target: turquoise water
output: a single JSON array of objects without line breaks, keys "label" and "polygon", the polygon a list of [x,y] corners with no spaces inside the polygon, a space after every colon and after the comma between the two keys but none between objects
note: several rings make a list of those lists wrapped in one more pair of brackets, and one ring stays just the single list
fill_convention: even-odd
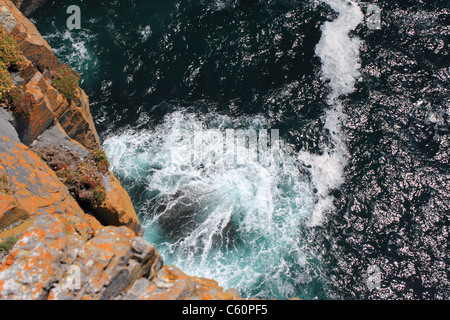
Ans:
[{"label": "turquoise water", "polygon": [[[319,258],[308,243],[311,231],[308,226],[314,207],[314,196],[306,174],[299,172],[296,158],[282,149],[280,167],[263,166],[256,160],[241,165],[225,163],[224,158],[213,154],[216,144],[214,134],[219,130],[232,127],[235,120],[225,116],[211,115],[211,120],[198,118],[190,113],[179,111],[167,116],[164,121],[153,130],[130,130],[106,139],[105,147],[112,160],[112,168],[118,175],[143,190],[138,192],[144,201],[141,210],[146,231],[145,236],[149,241],[157,244],[167,263],[177,265],[188,273],[216,279],[222,286],[238,289],[244,296],[279,297],[298,296],[297,284],[311,286],[311,294],[324,294],[311,284],[317,275],[323,273]],[[209,124],[201,132],[203,139],[202,150],[211,155],[210,160],[194,165],[184,162],[185,149],[175,147],[180,136],[186,138],[186,132],[193,132],[193,124],[197,121]],[[262,125],[265,120],[252,117],[248,121],[249,127]]]},{"label": "turquoise water", "polygon": [[[243,297],[321,299],[438,298],[449,297],[447,236],[449,224],[448,121],[448,54],[442,29],[448,9],[444,2],[418,5],[408,1],[378,3],[383,13],[382,30],[370,30],[365,25],[366,4],[358,1],[329,0],[323,1],[174,0],[169,1],[54,1],[32,17],[60,60],[71,64],[82,76],[82,86],[90,96],[92,113],[113,170],[129,193],[146,231],[144,236],[158,247],[167,264],[175,264],[188,274],[216,279],[224,287],[237,289]],[[280,145],[273,166],[252,156],[242,163],[228,162],[223,150],[228,132],[239,129],[259,133],[278,129]],[[67,31],[65,7],[78,3],[82,14],[82,30]],[[373,265],[381,269],[383,282],[374,290],[367,285],[368,271]],[[205,156],[194,162],[197,150]],[[253,146],[249,136],[245,146]]]}]

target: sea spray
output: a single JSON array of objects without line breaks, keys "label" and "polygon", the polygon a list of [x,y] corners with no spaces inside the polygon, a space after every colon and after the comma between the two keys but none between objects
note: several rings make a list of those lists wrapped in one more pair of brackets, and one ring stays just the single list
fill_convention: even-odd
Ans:
[{"label": "sea spray", "polygon": [[202,147],[205,152],[217,149],[215,141],[216,130],[224,131],[244,122],[248,128],[260,129],[266,121],[263,117],[251,117],[236,119],[221,115],[213,115],[214,121],[210,122],[204,117],[179,111],[168,115],[162,123],[152,130],[129,130],[119,135],[115,135],[106,140],[104,146],[111,159],[112,170],[124,180],[132,180],[144,188],[142,197],[148,199],[140,209],[146,229],[145,238],[156,244],[168,264],[174,264],[191,274],[216,279],[222,286],[236,288],[245,296],[289,298],[299,296],[297,287],[303,285],[308,286],[312,280],[322,274],[319,258],[310,246],[308,222],[311,217],[315,200],[307,175],[300,170],[294,153],[281,143],[279,158],[280,166],[266,166],[256,161],[249,161],[245,164],[228,164],[220,158],[197,165],[187,164],[184,160],[180,163],[175,159],[182,159],[181,149],[176,147],[181,132],[194,130],[194,123],[204,122]]},{"label": "sea spray", "polygon": [[76,70],[82,74],[82,80],[85,81],[89,78],[92,71],[99,62],[95,54],[95,50],[89,47],[93,43],[95,43],[95,36],[88,31],[83,29],[82,31],[72,32],[68,30],[60,31],[50,34],[45,35],[44,38],[49,42],[53,43],[53,39],[59,39],[60,43],[58,46],[54,45],[52,47],[53,52],[58,56],[60,60],[72,66]]}]

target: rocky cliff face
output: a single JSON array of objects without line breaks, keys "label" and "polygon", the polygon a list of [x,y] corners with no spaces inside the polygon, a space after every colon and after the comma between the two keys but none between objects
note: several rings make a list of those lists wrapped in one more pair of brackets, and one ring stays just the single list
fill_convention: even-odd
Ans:
[{"label": "rocky cliff face", "polygon": [[108,168],[107,160],[102,155],[99,139],[89,109],[89,99],[83,90],[77,86],[70,100],[55,86],[55,74],[61,66],[48,44],[33,25],[17,7],[27,14],[41,5],[44,1],[16,1],[0,0],[0,27],[5,29],[8,39],[14,39],[21,56],[20,67],[6,72],[14,88],[20,88],[32,102],[25,115],[12,112],[8,100],[0,103],[0,299],[238,299],[235,291],[225,291],[212,280],[190,277],[174,267],[165,266],[155,247],[143,239],[141,225],[128,195]]},{"label": "rocky cliff face", "polygon": [[28,16],[44,4],[48,0],[15,0],[11,1],[16,5],[16,7],[20,9],[24,14]]}]

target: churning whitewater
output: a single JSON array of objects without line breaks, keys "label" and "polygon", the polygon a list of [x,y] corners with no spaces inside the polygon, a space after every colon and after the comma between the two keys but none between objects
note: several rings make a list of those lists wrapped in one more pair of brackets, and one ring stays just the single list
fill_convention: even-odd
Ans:
[{"label": "churning whitewater", "polygon": [[[448,1],[389,1],[299,0],[295,1],[191,0],[78,1],[61,0],[49,3],[32,16],[40,32],[45,35],[60,61],[68,63],[81,73],[83,87],[90,98],[91,112],[115,173],[129,194],[145,228],[145,237],[156,245],[168,264],[174,264],[189,274],[216,279],[223,286],[236,288],[243,297],[321,299],[440,299],[450,297],[448,245],[450,199],[449,150],[449,96]],[[252,155],[247,162],[229,162],[226,152],[228,132],[251,131],[242,153],[263,145],[277,151],[266,158],[279,164],[275,167]],[[67,31],[65,8],[78,3],[82,13],[82,30]],[[383,280],[375,290],[369,282],[370,270],[380,270]],[[269,138],[274,131],[278,133],[279,148],[273,148]],[[374,7],[379,14],[379,27],[371,24]],[[199,150],[205,157],[195,158]]]},{"label": "churning whitewater", "polygon": [[[333,199],[329,192],[342,184],[345,164],[346,149],[341,139],[340,121],[343,116],[337,97],[352,92],[358,73],[360,40],[351,38],[349,34],[362,20],[362,14],[356,3],[345,1],[326,1],[340,16],[333,22],[325,23],[316,52],[323,62],[322,76],[330,80],[331,92],[328,101],[330,107],[325,116],[325,127],[330,133],[330,145],[323,145],[322,156],[304,152],[296,153],[281,141],[279,166],[266,166],[254,160],[241,165],[228,165],[216,148],[223,148],[222,140],[217,140],[217,133],[236,128],[261,130],[268,129],[268,120],[261,116],[235,118],[217,114],[199,115],[179,110],[167,115],[162,123],[152,130],[125,130],[122,134],[110,136],[104,144],[112,165],[112,170],[123,179],[138,186],[145,204],[140,208],[146,230],[145,237],[156,245],[168,264],[176,265],[189,274],[216,279],[225,288],[236,288],[244,297],[277,298],[282,299],[298,297],[300,288],[311,286],[303,298],[314,298],[315,285],[326,286],[327,282],[319,251],[314,247],[312,228],[326,222],[325,213],[333,209]],[[180,140],[191,139],[200,126],[203,152],[208,155],[208,161],[194,165],[186,161],[190,151],[179,147]]]},{"label": "churning whitewater", "polygon": [[[168,115],[163,122],[152,131],[137,132],[130,130],[105,140],[105,149],[111,157],[112,170],[123,178],[144,187],[142,196],[147,200],[140,213],[144,212],[145,237],[157,246],[168,264],[176,265],[189,274],[216,279],[224,287],[237,289],[245,296],[276,297],[291,297],[297,295],[296,286],[307,283],[321,270],[320,261],[308,244],[309,234],[308,225],[313,211],[315,198],[306,173],[301,173],[296,157],[281,145],[280,149],[280,166],[265,166],[257,161],[249,161],[245,164],[228,165],[222,156],[217,157],[217,130],[224,131],[237,125],[257,129],[264,127],[265,119],[260,117],[237,120],[215,114],[208,117],[201,117],[180,111]],[[184,148],[177,148],[180,138],[190,139],[195,129],[193,124],[199,122],[205,125],[202,131],[203,142],[202,147],[209,161],[194,166],[186,163]]]}]

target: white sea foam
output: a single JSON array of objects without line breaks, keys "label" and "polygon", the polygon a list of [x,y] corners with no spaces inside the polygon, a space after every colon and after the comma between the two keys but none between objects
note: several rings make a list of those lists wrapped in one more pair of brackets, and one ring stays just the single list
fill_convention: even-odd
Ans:
[{"label": "white sea foam", "polygon": [[[358,53],[361,41],[348,35],[362,20],[362,13],[356,4],[345,1],[324,1],[340,14],[336,21],[324,23],[321,39],[315,53],[322,59],[322,76],[330,81],[331,93],[328,98],[329,108],[325,116],[325,128],[329,129],[332,145],[323,146],[321,156],[305,152],[296,154],[282,146],[279,158],[281,165],[268,167],[256,161],[230,165],[217,152],[217,134],[227,129],[236,127],[257,128],[268,126],[265,117],[242,117],[238,119],[216,114],[201,116],[181,111],[168,114],[162,123],[151,130],[129,130],[112,136],[105,141],[104,146],[111,161],[112,170],[136,192],[132,196],[142,198],[140,212],[145,218],[146,238],[157,245],[167,263],[177,265],[189,274],[216,279],[222,286],[236,288],[245,296],[291,298],[298,294],[297,288],[308,284],[322,276],[320,257],[311,243],[311,226],[322,225],[326,212],[333,209],[333,197],[329,194],[343,183],[347,156],[341,125],[344,116],[338,98],[353,91],[359,68]],[[209,155],[209,160],[197,165],[185,160],[192,154],[180,146],[182,139],[193,139],[188,133],[198,129],[200,122],[203,137],[202,152]],[[308,165],[309,176],[299,171],[300,163]]]},{"label": "white sea foam", "polygon": [[141,35],[143,43],[147,41],[152,34],[152,31],[150,26],[148,24],[147,26],[139,28],[139,34]]},{"label": "white sea foam", "polygon": [[[93,36],[84,31],[79,31],[75,33],[68,30],[62,32],[58,32],[44,36],[46,40],[52,43],[52,48],[55,53],[61,59],[65,61],[78,71],[81,72],[89,69],[89,66],[96,62],[95,60],[87,47],[87,43],[92,43],[92,38]],[[52,41],[53,38],[59,41]]]},{"label": "white sea foam", "polygon": [[322,64],[322,72],[324,77],[330,80],[330,84],[332,91],[329,97],[329,105],[337,104],[336,99],[343,95],[353,92],[356,80],[359,76],[360,63],[359,58],[359,52],[362,41],[356,37],[350,37],[349,33],[356,28],[359,24],[363,22],[363,14],[355,1],[333,0],[324,0],[330,7],[339,14],[338,18],[331,22],[326,22],[322,27],[322,37],[316,48],[316,54],[321,58]]},{"label": "white sea foam", "polygon": [[[258,129],[268,121],[261,117],[233,119],[222,115],[210,115],[209,119],[184,112],[178,111],[166,116],[165,120],[153,130],[129,131],[111,137],[105,141],[104,146],[111,160],[111,169],[123,179],[145,187],[142,198],[150,200],[140,210],[145,217],[146,237],[157,246],[169,264],[174,263],[190,274],[217,279],[222,286],[236,288],[246,295],[259,286],[265,286],[258,294],[265,296],[292,297],[296,294],[293,283],[307,283],[317,271],[318,264],[309,244],[306,225],[311,216],[315,200],[307,176],[299,171],[299,166],[294,155],[283,147],[280,148],[280,166],[265,166],[257,161],[230,165],[221,157],[213,157],[218,145],[215,140],[218,130],[222,132],[239,124]],[[194,125],[199,122],[208,125],[202,128],[203,139],[202,150],[213,156],[198,166],[185,161],[186,151],[177,147],[185,134],[199,128]],[[188,224],[181,223],[186,216],[190,218]],[[171,225],[171,215],[176,220]]]},{"label": "white sea foam", "polygon": [[317,191],[318,201],[310,225],[319,225],[323,222],[326,213],[334,209],[333,199],[330,193],[333,189],[337,189],[344,181],[344,172],[347,161],[347,150],[343,140],[341,125],[344,116],[339,98],[353,92],[356,81],[360,74],[359,52],[362,41],[356,37],[350,37],[349,33],[357,27],[363,20],[363,14],[355,1],[333,0],[324,0],[330,7],[339,14],[338,18],[331,22],[326,22],[322,27],[322,36],[316,48],[315,52],[322,62],[322,76],[329,81],[331,92],[328,98],[329,109],[325,115],[325,127],[329,132],[333,146],[323,146],[323,155],[315,155],[305,152],[300,153],[299,159],[309,166],[313,185]]}]

